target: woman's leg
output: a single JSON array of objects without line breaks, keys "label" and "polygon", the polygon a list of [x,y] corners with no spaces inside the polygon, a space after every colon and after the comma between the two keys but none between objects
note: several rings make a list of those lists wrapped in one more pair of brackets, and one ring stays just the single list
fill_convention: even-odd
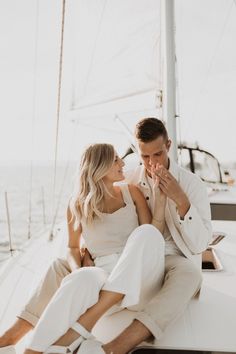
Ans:
[{"label": "woman's leg", "polygon": [[[90,331],[96,323],[99,318],[109,309],[125,297],[127,298],[122,301],[128,305],[126,306],[137,305],[137,308],[133,306],[132,309],[139,309],[143,307],[156,293],[161,288],[164,271],[164,240],[159,231],[150,225],[141,225],[131,234],[123,252],[118,262],[108,278],[100,293],[99,300],[96,304],[87,310],[77,321],[77,322]],[[55,343],[59,345],[67,345],[77,338],[78,334],[71,328]]]},{"label": "woman's leg", "polygon": [[[135,230],[131,235],[119,260],[106,282],[103,275],[104,286],[99,298],[99,288],[95,302],[89,304],[87,300],[95,293],[94,289],[90,289],[90,297],[87,291],[83,292],[83,299],[74,299],[74,294],[77,294],[75,286],[79,283],[73,279],[73,286],[62,295],[62,291],[57,292],[58,298],[76,306],[73,311],[71,306],[70,311],[66,312],[68,319],[61,319],[64,323],[63,328],[56,328],[55,321],[55,316],[60,308],[59,301],[53,301],[50,306],[51,316],[46,316],[48,322],[43,321],[44,325],[40,329],[36,327],[37,333],[36,340],[30,343],[30,347],[36,351],[26,351],[27,354],[37,351],[41,352],[47,348],[46,343],[42,344],[42,339],[47,336],[49,329],[54,332],[54,336],[47,342],[48,346],[53,343],[62,345],[66,345],[71,342],[72,337],[76,339],[79,335],[70,328],[76,320],[88,330],[92,328],[97,321],[108,309],[121,300],[124,307],[128,306],[137,305],[141,306],[152,298],[161,285],[164,271],[164,241],[162,236],[159,231],[150,225],[142,225]],[[102,269],[96,268],[87,268],[87,272],[91,271],[102,272]],[[62,282],[66,284],[66,280],[75,278],[73,273]],[[86,285],[88,281],[88,275],[82,278]],[[93,286],[96,279],[91,278],[92,282],[90,282]],[[83,270],[79,270],[78,275],[81,276]],[[81,310],[82,302],[84,311]],[[54,319],[54,323],[48,320]],[[81,296],[81,288],[79,293]]]},{"label": "woman's leg", "polygon": [[[98,302],[100,291],[107,278],[107,273],[101,269],[96,267],[85,267],[73,272],[64,279],[60,287],[45,310],[36,327],[33,333],[29,346],[34,351],[39,352],[43,352],[67,331],[86,310]],[[29,353],[32,351],[27,351],[25,352]]]},{"label": "woman's leg", "polygon": [[45,308],[48,303],[56,291],[58,289],[63,278],[70,273],[69,266],[66,260],[60,259],[56,259],[51,265],[48,270],[46,274],[33,294],[19,315],[15,323],[8,329],[5,332],[0,338],[0,347],[3,347],[16,344],[19,340],[27,334],[30,330],[34,328],[38,320]]}]

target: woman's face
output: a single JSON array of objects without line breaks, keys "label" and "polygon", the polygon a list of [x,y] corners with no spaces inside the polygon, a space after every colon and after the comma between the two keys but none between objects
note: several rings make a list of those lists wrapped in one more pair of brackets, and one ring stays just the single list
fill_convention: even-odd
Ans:
[{"label": "woman's face", "polygon": [[115,153],[115,156],[114,161],[111,167],[108,171],[105,177],[103,178],[105,183],[105,181],[116,182],[123,180],[125,178],[123,172],[123,167],[125,164],[123,160]]}]

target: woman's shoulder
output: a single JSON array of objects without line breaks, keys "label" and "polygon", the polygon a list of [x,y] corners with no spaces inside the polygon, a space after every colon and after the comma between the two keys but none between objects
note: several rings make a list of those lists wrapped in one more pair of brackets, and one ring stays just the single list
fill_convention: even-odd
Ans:
[{"label": "woman's shoulder", "polygon": [[134,184],[124,182],[121,184],[119,184],[119,187],[124,195],[124,193],[126,194],[128,193],[130,197],[130,198],[134,203],[137,199],[144,198],[144,197],[142,193],[138,187]]}]

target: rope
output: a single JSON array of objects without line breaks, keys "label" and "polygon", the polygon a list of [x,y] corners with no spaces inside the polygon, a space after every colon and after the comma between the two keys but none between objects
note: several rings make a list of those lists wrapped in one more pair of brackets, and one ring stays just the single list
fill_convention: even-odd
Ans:
[{"label": "rope", "polygon": [[45,205],[45,197],[44,192],[44,188],[42,185],[41,189],[42,203],[43,222],[44,228],[46,228],[46,220]]},{"label": "rope", "polygon": [[8,201],[8,196],[6,190],[5,193],[5,203],[6,207],[7,221],[8,228],[9,244],[9,250],[11,254],[12,256],[13,254],[12,242],[11,235],[11,226],[10,217]]},{"label": "rope", "polygon": [[[59,68],[58,87],[57,104],[57,108],[56,135],[55,150],[54,167],[53,188],[53,203],[52,210],[56,209],[55,208],[55,197],[56,189],[57,167],[57,158],[58,152],[59,130],[60,113],[61,105],[61,94],[62,78],[63,56],[64,38],[65,16],[66,0],[62,0],[62,12],[61,33],[60,47]],[[53,237],[53,229],[55,225],[55,217],[54,217],[52,222],[50,234],[50,239],[54,238]]]},{"label": "rope", "polygon": [[31,228],[32,202],[32,198],[33,176],[33,152],[35,129],[36,113],[36,109],[37,83],[37,61],[38,43],[39,21],[39,0],[37,0],[36,7],[36,13],[35,38],[34,59],[34,70],[33,91],[33,108],[32,121],[31,138],[32,136],[31,143],[31,151],[30,172],[30,180],[29,199],[29,203],[28,228],[28,239],[32,238],[31,237]]},{"label": "rope", "polygon": [[104,3],[102,10],[101,15],[99,22],[97,32],[96,30],[96,35],[93,48],[92,50],[92,54],[90,58],[90,61],[87,73],[87,75],[85,83],[84,91],[84,95],[86,95],[87,88],[90,74],[91,73],[91,69],[94,61],[95,54],[97,43],[98,37],[101,29],[101,25],[107,3],[107,0],[105,0]]}]

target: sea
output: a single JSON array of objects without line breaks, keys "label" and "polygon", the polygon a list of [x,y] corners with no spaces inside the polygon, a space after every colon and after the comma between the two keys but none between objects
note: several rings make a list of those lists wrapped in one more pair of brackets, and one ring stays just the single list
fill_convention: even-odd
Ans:
[{"label": "sea", "polygon": [[25,244],[31,239],[35,238],[42,232],[51,229],[55,217],[55,225],[66,219],[66,211],[69,199],[73,190],[74,180],[77,165],[73,162],[69,164],[61,164],[57,166],[55,178],[54,173],[54,164],[40,164],[32,166],[32,175],[30,166],[25,164],[5,165],[0,165],[0,265],[12,255],[10,249],[14,251],[23,249]]}]

